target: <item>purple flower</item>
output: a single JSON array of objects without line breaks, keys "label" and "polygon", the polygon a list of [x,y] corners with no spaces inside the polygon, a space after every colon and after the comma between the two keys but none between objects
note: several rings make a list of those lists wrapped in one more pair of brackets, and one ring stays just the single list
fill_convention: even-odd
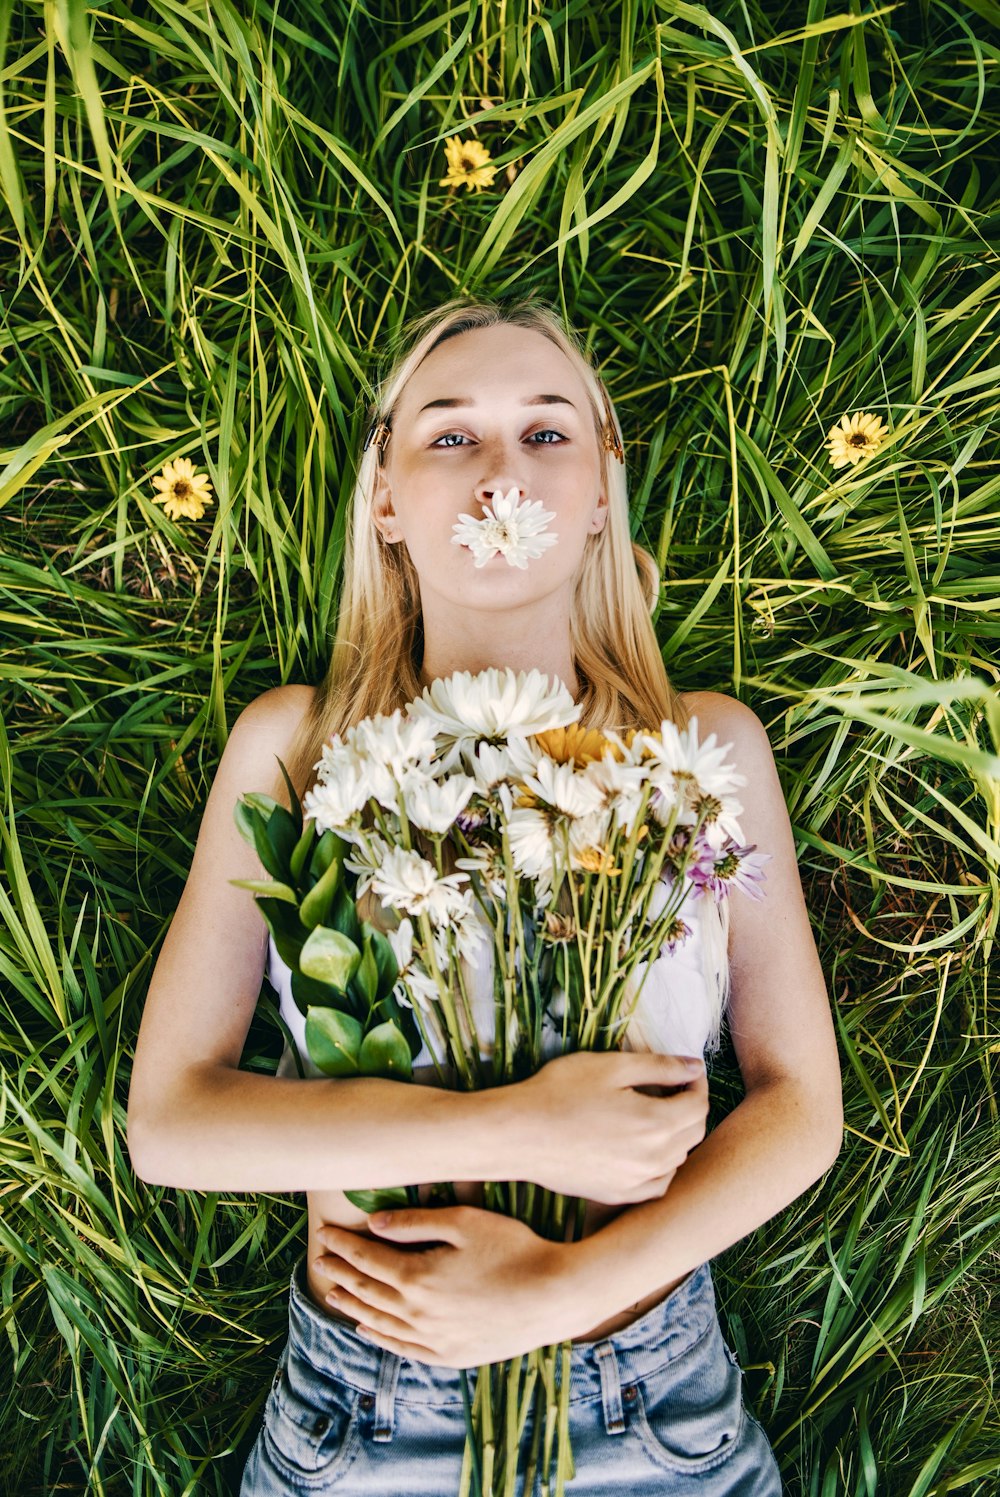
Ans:
[{"label": "purple flower", "polygon": [[762,865],[771,859],[772,854],[756,853],[756,844],[739,845],[730,836],[718,852],[696,839],[697,856],[688,866],[687,873],[695,887],[696,896],[711,892],[719,904],[734,886],[757,900],[763,899],[764,893],[756,885],[765,878]]}]

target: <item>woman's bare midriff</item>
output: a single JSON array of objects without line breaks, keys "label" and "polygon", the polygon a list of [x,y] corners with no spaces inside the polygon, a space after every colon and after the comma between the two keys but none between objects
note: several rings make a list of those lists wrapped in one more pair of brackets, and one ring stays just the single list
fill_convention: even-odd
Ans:
[{"label": "woman's bare midriff", "polygon": [[[358,1324],[357,1318],[327,1305],[324,1298],[331,1286],[314,1268],[314,1261],[326,1251],[318,1236],[319,1229],[328,1224],[357,1231],[363,1235],[374,1236],[367,1228],[367,1215],[350,1202],[342,1191],[308,1191],[308,1245],[306,1259],[306,1280],[311,1299],[321,1311],[333,1319]],[[572,1338],[574,1342],[599,1340],[620,1330],[644,1314],[680,1284],[686,1275],[668,1282],[637,1302]],[[581,1235],[587,1237],[618,1215],[625,1206],[588,1200]],[[483,1206],[482,1182],[453,1182],[458,1203]],[[430,1186],[419,1186],[418,1193],[420,1204],[427,1204]]]},{"label": "woman's bare midriff", "polygon": [[[313,1268],[314,1260],[326,1251],[318,1236],[321,1227],[328,1224],[356,1230],[364,1235],[375,1236],[366,1227],[366,1214],[358,1209],[339,1191],[307,1193],[308,1215],[308,1246],[306,1258],[306,1280],[311,1299],[321,1311],[331,1318],[357,1324],[357,1318],[335,1310],[325,1303],[324,1296],[331,1286]],[[644,1314],[680,1284],[686,1274],[660,1287],[639,1301],[573,1338],[574,1342],[597,1340],[617,1332]],[[587,1237],[621,1212],[622,1206],[599,1202],[588,1202],[581,1235]],[[455,1193],[461,1204],[482,1205],[482,1182],[455,1182]],[[425,1203],[425,1187],[419,1187],[420,1203]]]}]

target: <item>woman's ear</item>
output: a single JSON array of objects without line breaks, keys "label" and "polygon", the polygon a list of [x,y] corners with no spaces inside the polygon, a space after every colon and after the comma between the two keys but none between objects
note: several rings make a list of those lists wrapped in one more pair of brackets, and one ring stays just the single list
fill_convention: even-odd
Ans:
[{"label": "woman's ear", "polygon": [[607,497],[602,493],[598,498],[597,505],[592,515],[591,528],[594,533],[599,533],[604,527],[607,522],[609,511]]},{"label": "woman's ear", "polygon": [[377,475],[372,511],[373,520],[385,541],[394,541],[400,539],[397,527],[395,514],[392,505],[390,488],[383,472],[379,471]]}]

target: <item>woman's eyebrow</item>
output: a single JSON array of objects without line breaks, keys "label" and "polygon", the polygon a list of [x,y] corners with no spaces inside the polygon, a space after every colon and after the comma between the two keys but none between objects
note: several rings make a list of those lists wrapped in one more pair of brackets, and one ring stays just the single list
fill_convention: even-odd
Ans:
[{"label": "woman's eyebrow", "polygon": [[[447,397],[433,400],[420,408],[419,415],[428,410],[439,408],[451,408],[475,405],[474,401],[466,397]],[[523,406],[565,404],[576,410],[574,403],[566,398],[555,394],[541,394],[518,402]]]}]

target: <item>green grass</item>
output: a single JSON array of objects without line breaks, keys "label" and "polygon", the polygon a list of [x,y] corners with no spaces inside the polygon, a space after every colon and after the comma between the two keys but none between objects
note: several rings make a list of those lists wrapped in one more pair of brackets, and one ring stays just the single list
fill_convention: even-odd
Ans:
[{"label": "green grass", "polygon": [[[346,503],[371,380],[397,323],[457,293],[544,293],[588,336],[624,424],[636,532],[665,568],[656,625],[675,684],[738,694],[768,725],[787,796],[841,1045],[847,1131],[840,1159],[811,1191],[715,1262],[724,1322],[793,1494],[900,1497],[997,1491],[998,1242],[997,1029],[990,986],[998,917],[1000,540],[997,4],[807,5],[780,30],[778,6],[660,4],[387,8],[288,0],[110,0],[99,8],[21,0],[0,8],[0,413],[3,867],[0,883],[0,1490],[9,1494],[234,1492],[285,1330],[288,1268],[304,1241],[303,1197],[180,1192],[137,1182],[124,1145],[129,1066],[147,981],[184,881],[206,795],[229,724],[267,686],[320,677],[335,609]],[[173,523],[152,502],[151,476],[180,454],[211,475],[215,502],[201,521]],[[882,414],[892,437],[860,467],[833,471],[823,446],[830,425],[860,409]],[[501,169],[482,194],[443,189],[445,138],[477,136]],[[242,1064],[271,1070],[282,1045],[266,987]],[[714,1069],[714,1118],[742,1094],[731,1048]]]}]

